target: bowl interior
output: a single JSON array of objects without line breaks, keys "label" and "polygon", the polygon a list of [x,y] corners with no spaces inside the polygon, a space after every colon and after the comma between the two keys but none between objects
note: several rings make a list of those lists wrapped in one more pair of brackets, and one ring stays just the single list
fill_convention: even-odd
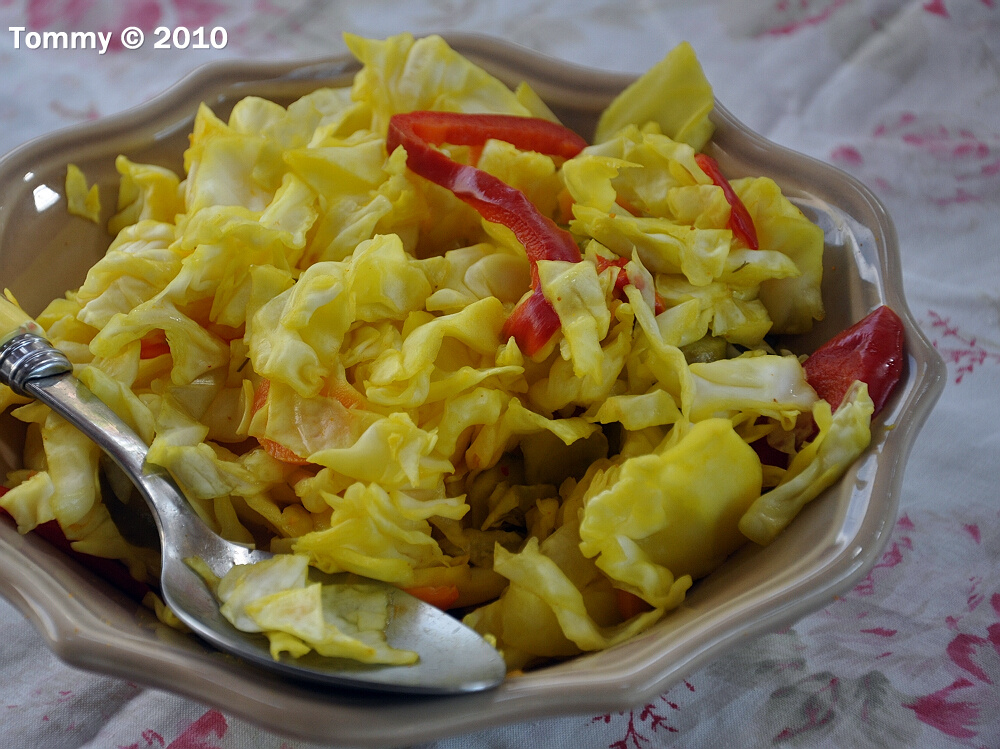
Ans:
[{"label": "bowl interior", "polygon": [[[885,211],[870,192],[844,173],[754,136],[721,106],[714,114],[717,129],[712,148],[728,173],[770,176],[826,233],[824,293],[828,316],[811,334],[787,342],[794,351],[807,352],[881,303],[889,304],[904,320],[908,353],[902,383],[873,426],[873,444],[841,481],[808,506],[785,533],[767,548],[745,547],[716,572],[694,586],[685,604],[643,635],[620,646],[512,678],[494,692],[450,698],[409,698],[314,690],[262,674],[158,623],[134,602],[33,535],[21,537],[10,524],[0,521],[0,592],[26,613],[58,656],[72,664],[178,692],[236,714],[273,730],[311,740],[358,746],[408,744],[504,723],[554,715],[626,709],[663,691],[741,639],[791,621],[826,604],[857,581],[880,555],[896,517],[902,472],[909,448],[943,386],[943,364],[912,319],[903,297],[895,232]],[[36,314],[54,297],[81,284],[89,267],[103,254],[111,239],[102,226],[115,209],[118,178],[113,161],[118,154],[179,170],[197,103],[204,101],[224,118],[236,100],[253,93],[286,104],[320,85],[348,85],[358,65],[350,58],[295,64],[220,63],[201,69],[155,100],[127,113],[35,140],[0,160],[0,278],[30,313]],[[590,136],[600,112],[631,79],[568,66],[494,39],[449,35],[450,45],[511,85],[527,80],[568,126]],[[67,214],[63,186],[67,162],[77,164],[100,188],[103,207],[101,226]],[[0,468],[19,466],[23,432],[12,418],[0,420]]]}]

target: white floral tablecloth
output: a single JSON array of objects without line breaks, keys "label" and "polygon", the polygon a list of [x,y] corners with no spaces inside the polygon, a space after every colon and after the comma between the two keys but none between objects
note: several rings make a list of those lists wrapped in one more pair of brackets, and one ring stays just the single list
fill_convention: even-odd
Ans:
[{"label": "white floral tablecloth", "polygon": [[[911,454],[896,528],[879,563],[855,589],[786,629],[748,642],[656,699],[627,712],[532,722],[442,741],[437,747],[557,747],[627,749],[736,746],[897,747],[999,747],[1000,738],[1000,412],[1000,0],[632,0],[377,0],[323,3],[312,0],[0,0],[0,153],[54,129],[113,113],[153,97],[199,64],[220,58],[298,59],[344,52],[341,31],[380,37],[399,32],[466,31],[494,34],[571,62],[639,74],[684,38],[692,42],[721,101],[743,121],[771,139],[847,170],[874,189],[890,210],[899,234],[909,308],[948,363],[948,386]],[[26,748],[303,749],[308,746],[181,697],[65,666],[46,650],[39,636],[13,607],[0,600],[0,744]],[[134,25],[149,34],[159,25],[226,29],[223,49],[127,50],[120,44],[120,31]],[[28,31],[112,31],[107,49],[29,49]]]}]

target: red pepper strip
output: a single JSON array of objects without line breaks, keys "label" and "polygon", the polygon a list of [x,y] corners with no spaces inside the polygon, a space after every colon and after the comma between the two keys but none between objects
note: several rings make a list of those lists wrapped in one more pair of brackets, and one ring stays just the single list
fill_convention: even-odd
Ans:
[{"label": "red pepper strip", "polygon": [[422,586],[402,589],[407,593],[442,610],[446,610],[453,606],[460,596],[460,592],[458,587],[454,585],[441,585],[439,586]]},{"label": "red pepper strip", "polygon": [[561,324],[557,314],[551,304],[545,298],[537,286],[530,296],[517,305],[503,326],[502,335],[506,340],[513,336],[518,344],[519,348],[530,356],[543,348],[546,344],[560,329]]},{"label": "red pepper strip", "polygon": [[[636,285],[630,278],[628,274],[624,269],[630,259],[621,257],[613,260],[608,259],[598,255],[596,259],[596,264],[597,272],[600,273],[612,266],[623,269],[616,278],[614,291],[616,298],[623,299],[625,286],[630,285]],[[658,292],[654,292],[655,296],[655,301],[654,314],[659,315],[666,309],[664,301]]]},{"label": "red pepper strip", "polygon": [[743,202],[735,192],[728,180],[723,176],[717,162],[708,155],[700,153],[695,155],[695,161],[716,186],[722,189],[731,207],[729,227],[736,236],[742,239],[748,248],[755,250],[759,249],[759,243],[752,217]]},{"label": "red pepper strip", "polygon": [[472,166],[460,164],[432,146],[444,144],[478,146],[491,139],[503,140],[518,148],[568,158],[575,156],[588,144],[578,135],[560,125],[544,120],[517,116],[419,111],[395,115],[390,118],[387,137],[387,149],[390,153],[402,144],[407,153],[407,166],[415,173],[451,191],[460,199],[475,208],[485,220],[506,225],[524,246],[531,265],[534,291],[515,311],[505,324],[502,332],[505,337],[513,336],[523,351],[532,355],[542,348],[558,328],[558,317],[548,301],[542,296],[535,266],[539,259],[579,262],[582,258],[572,236],[539,211],[523,193],[484,171]]},{"label": "red pepper strip", "polygon": [[[104,580],[136,601],[142,601],[146,593],[153,589],[147,584],[136,580],[130,575],[126,566],[118,560],[94,556],[75,551],[56,520],[52,520],[35,527],[32,532]],[[10,518],[9,514],[0,508],[0,516]],[[0,497],[9,490],[4,487],[0,487]]]},{"label": "red pepper strip", "polygon": [[831,339],[808,357],[804,365],[807,380],[820,397],[828,401],[835,410],[849,388],[857,379],[866,383],[877,414],[883,406],[900,378],[903,364],[904,331],[900,318],[888,307],[880,306],[856,324]]},{"label": "red pepper strip", "polygon": [[[474,146],[483,145],[489,140],[502,140],[522,150],[528,150],[568,159],[575,156],[588,145],[584,139],[568,128],[547,120],[511,115],[421,111],[393,115],[390,119],[387,150],[391,153],[400,144],[405,145],[406,137],[416,137],[425,144],[441,145],[445,144]],[[412,155],[408,151],[408,160]]]}]

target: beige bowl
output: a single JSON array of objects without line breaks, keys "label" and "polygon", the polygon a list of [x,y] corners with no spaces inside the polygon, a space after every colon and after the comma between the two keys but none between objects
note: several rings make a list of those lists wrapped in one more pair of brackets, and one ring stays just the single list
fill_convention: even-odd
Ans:
[{"label": "beige bowl", "polygon": [[[449,698],[400,698],[306,688],[262,673],[158,624],[147,612],[35,536],[20,536],[10,524],[0,521],[0,593],[22,611],[61,659],[73,665],[186,695],[277,732],[336,745],[396,747],[512,722],[562,715],[612,712],[643,704],[739,642],[791,622],[823,606],[855,584],[879,557],[896,519],[904,465],[913,442],[944,385],[945,366],[911,316],[904,300],[896,234],[884,207],[864,186],[836,168],[779,147],[754,134],[719,106],[713,117],[718,129],[711,148],[729,174],[770,176],[827,233],[823,291],[828,315],[812,334],[789,343],[793,350],[806,352],[883,303],[892,307],[905,323],[907,355],[902,381],[873,426],[873,444],[838,483],[813,502],[773,544],[766,548],[746,547],[712,575],[695,585],[685,603],[649,631],[623,645],[510,679],[492,692]],[[87,268],[103,254],[111,238],[101,228],[67,214],[62,188],[67,162],[75,163],[100,184],[106,219],[117,195],[116,154],[180,169],[181,156],[198,102],[205,101],[224,118],[235,101],[253,93],[285,104],[321,85],[348,85],[359,64],[347,57],[299,64],[221,63],[201,68],[156,99],[123,114],[50,135],[23,146],[0,160],[0,279],[32,314],[39,312],[50,299],[83,282]],[[452,46],[511,85],[526,79],[566,123],[586,136],[592,133],[598,114],[631,78],[572,67],[497,40],[471,36],[447,36]],[[10,417],[0,423],[0,459],[7,468],[19,465],[22,432]]]}]

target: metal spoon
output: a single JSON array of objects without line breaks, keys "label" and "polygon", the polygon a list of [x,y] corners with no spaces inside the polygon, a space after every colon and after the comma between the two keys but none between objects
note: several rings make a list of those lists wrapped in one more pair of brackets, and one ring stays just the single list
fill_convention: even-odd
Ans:
[{"label": "metal spoon", "polygon": [[[7,339],[0,341],[0,381],[18,393],[44,403],[98,444],[137,489],[154,515],[162,552],[161,595],[170,608],[192,631],[216,647],[263,668],[294,679],[327,685],[406,693],[435,694],[467,693],[491,688],[504,679],[505,665],[498,652],[477,634],[449,615],[386,583],[364,579],[365,584],[382,586],[389,597],[391,617],[386,633],[390,646],[419,653],[419,662],[408,666],[372,666],[345,659],[314,657],[272,659],[265,636],[238,631],[220,614],[219,604],[201,577],[184,560],[196,556],[221,578],[232,566],[264,560],[273,555],[226,541],[203,524],[167,470],[145,462],[147,445],[110,409],[73,376],[71,363],[40,334],[42,330],[13,305],[0,297],[0,336],[7,332]],[[13,309],[24,318],[18,326],[4,318],[18,318]],[[318,578],[327,583],[331,576]]]}]

